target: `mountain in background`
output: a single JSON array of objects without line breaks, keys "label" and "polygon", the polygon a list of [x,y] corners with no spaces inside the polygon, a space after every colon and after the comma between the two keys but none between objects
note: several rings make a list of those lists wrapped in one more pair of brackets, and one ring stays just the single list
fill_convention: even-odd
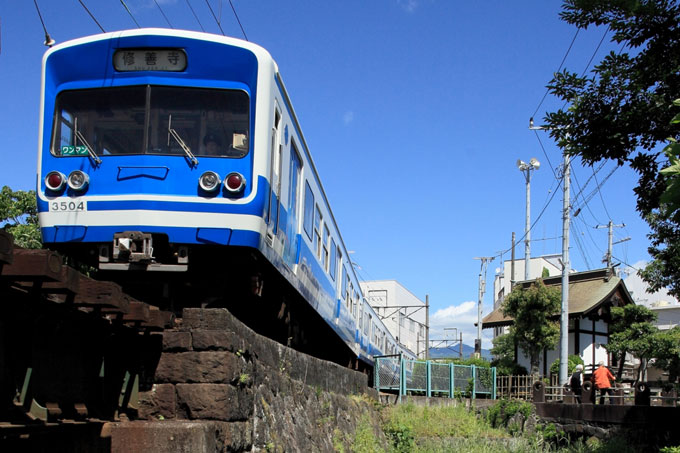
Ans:
[{"label": "mountain in background", "polygon": [[[458,358],[460,349],[458,345],[454,347],[446,348],[430,348],[429,352],[429,356],[431,359],[444,358]],[[463,350],[462,352],[463,358],[469,358],[474,352],[474,347],[463,344]],[[486,349],[482,349],[481,352],[482,358],[491,361],[492,357],[490,350]]]}]

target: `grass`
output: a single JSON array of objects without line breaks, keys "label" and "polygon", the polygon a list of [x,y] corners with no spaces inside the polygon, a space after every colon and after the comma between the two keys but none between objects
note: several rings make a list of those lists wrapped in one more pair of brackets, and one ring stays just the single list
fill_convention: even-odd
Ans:
[{"label": "grass", "polygon": [[[380,442],[375,436],[368,413],[362,417],[347,450],[358,453],[431,453],[452,451],[478,453],[524,452],[533,453],[625,453],[639,451],[624,439],[616,438],[606,442],[595,439],[571,441],[561,437],[548,425],[529,436],[498,422],[503,418],[507,419],[505,413],[526,412],[526,406],[499,402],[501,417],[492,408],[489,412],[496,415],[487,418],[493,419],[494,427],[488,420],[460,405],[454,406],[421,407],[410,404],[380,407],[381,426],[389,445]],[[345,451],[342,442],[334,442],[336,451]],[[672,453],[680,453],[680,448],[671,447],[663,452]]]}]

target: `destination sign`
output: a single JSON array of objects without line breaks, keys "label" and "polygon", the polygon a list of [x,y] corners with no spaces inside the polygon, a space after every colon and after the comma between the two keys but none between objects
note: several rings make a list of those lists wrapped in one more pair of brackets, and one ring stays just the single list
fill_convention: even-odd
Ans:
[{"label": "destination sign", "polygon": [[119,49],[114,54],[113,61],[115,70],[123,72],[130,71],[169,71],[174,72],[185,71],[187,64],[187,57],[185,52],[180,49]]}]

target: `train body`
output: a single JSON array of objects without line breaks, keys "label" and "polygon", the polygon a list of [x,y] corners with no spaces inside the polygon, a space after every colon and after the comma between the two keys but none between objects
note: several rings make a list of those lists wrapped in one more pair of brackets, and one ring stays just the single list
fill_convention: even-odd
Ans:
[{"label": "train body", "polygon": [[104,271],[182,273],[210,257],[217,262],[230,259],[234,250],[246,250],[264,258],[304,299],[361,361],[371,364],[374,356],[401,352],[398,344],[362,295],[359,284],[275,61],[264,48],[241,40],[195,32],[158,29],[143,29],[90,36],[55,46],[44,55],[43,66],[37,187],[38,212],[44,245],[82,259]]}]

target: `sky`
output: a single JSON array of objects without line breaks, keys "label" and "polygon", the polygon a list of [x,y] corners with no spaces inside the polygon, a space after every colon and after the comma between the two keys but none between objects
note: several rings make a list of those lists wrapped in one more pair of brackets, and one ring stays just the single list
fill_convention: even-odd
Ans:
[{"label": "sky", "polygon": [[[102,31],[83,7],[83,3],[106,32],[138,27],[171,27],[221,34],[248,40],[267,49],[276,60],[346,244],[361,280],[395,279],[430,306],[431,338],[443,338],[443,328],[457,327],[466,344],[474,344],[481,257],[496,257],[488,266],[483,312],[486,316],[493,307],[493,279],[502,259],[509,259],[512,232],[522,239],[525,221],[525,180],[515,161],[537,158],[542,165],[531,178],[532,256],[561,253],[562,195],[556,179],[563,156],[546,131],[529,131],[529,118],[540,124],[545,113],[564,106],[546,93],[546,86],[564,59],[564,68],[581,73],[612,49],[608,39],[597,49],[605,30],[596,28],[579,31],[559,19],[560,1],[531,0],[474,2],[455,0],[353,0],[333,1],[231,0],[244,31],[240,28],[228,0],[123,0],[118,0],[37,0],[48,33],[58,43]],[[26,0],[0,1],[0,126],[2,134],[0,183],[18,191],[35,189],[41,60],[45,36],[34,2]],[[626,227],[614,228],[614,242],[631,238],[613,247],[615,261],[638,268],[648,259],[648,228],[635,211],[636,174],[628,168],[618,168],[609,161],[596,173],[576,160],[572,162],[572,213],[581,208],[571,227],[570,259],[573,270],[600,269],[607,246],[607,230],[594,228],[610,221]],[[483,348],[491,348],[491,330],[483,331]],[[517,244],[516,259],[524,259],[524,244]]]}]

